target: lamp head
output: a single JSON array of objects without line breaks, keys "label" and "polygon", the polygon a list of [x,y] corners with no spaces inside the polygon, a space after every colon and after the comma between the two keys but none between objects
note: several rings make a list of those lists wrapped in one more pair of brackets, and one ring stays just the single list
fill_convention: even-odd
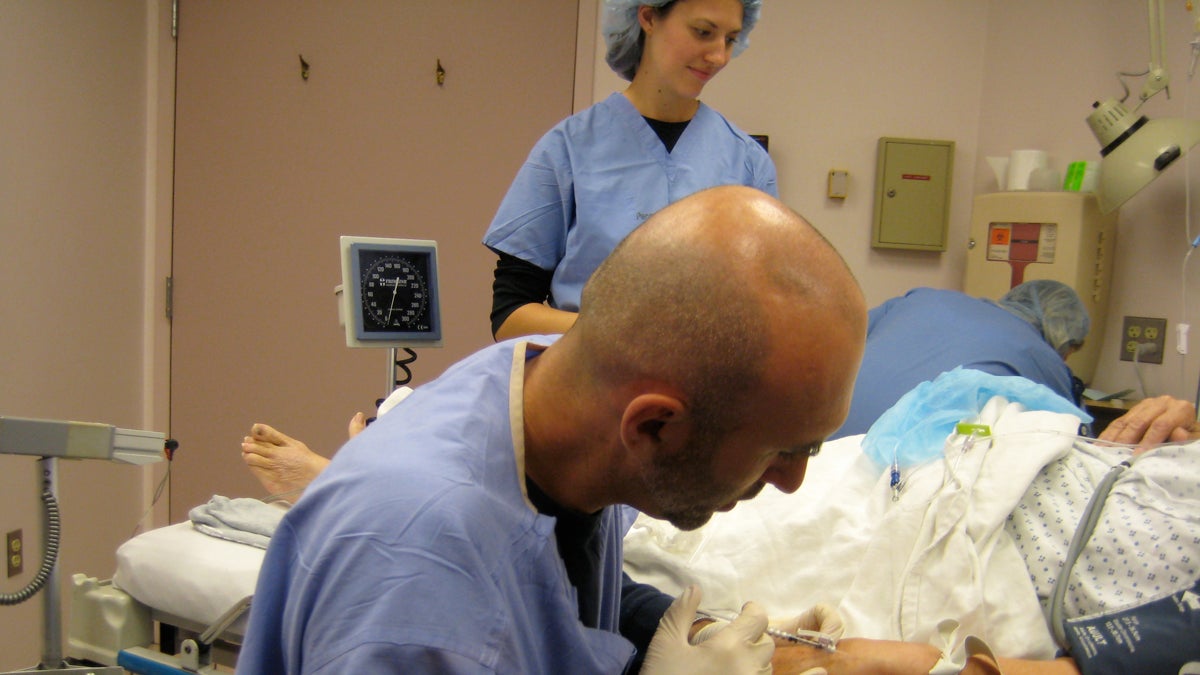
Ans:
[{"label": "lamp head", "polygon": [[1098,194],[1100,210],[1104,213],[1110,213],[1155,179],[1159,174],[1200,141],[1200,121],[1180,119],[1153,120],[1133,113],[1117,100],[1109,99],[1093,104],[1094,110],[1088,118],[1088,123],[1101,146],[1102,160],[1100,170]]}]

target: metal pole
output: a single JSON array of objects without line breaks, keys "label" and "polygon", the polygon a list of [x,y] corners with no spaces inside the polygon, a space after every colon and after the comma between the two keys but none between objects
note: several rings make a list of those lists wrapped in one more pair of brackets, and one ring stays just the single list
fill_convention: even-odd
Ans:
[{"label": "metal pole", "polygon": [[398,361],[398,347],[391,347],[389,350],[389,360],[386,386],[384,392],[384,398],[390,395],[396,388],[396,364]]}]

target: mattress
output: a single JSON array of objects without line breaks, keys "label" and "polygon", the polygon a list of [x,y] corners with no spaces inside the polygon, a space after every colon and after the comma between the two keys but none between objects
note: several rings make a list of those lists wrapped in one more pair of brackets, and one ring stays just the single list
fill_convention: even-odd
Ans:
[{"label": "mattress", "polygon": [[[211,625],[230,608],[254,592],[265,550],[247,545],[216,538],[197,531],[189,521],[145,532],[123,543],[117,550],[117,568],[113,578],[113,584],[152,609],[205,626]],[[244,616],[230,627],[236,633],[242,634],[245,620]]]}]

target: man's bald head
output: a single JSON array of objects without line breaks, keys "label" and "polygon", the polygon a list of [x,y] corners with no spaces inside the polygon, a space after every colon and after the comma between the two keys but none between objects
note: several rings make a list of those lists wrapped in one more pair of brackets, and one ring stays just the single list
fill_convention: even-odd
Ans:
[{"label": "man's bald head", "polygon": [[[699,414],[710,415],[716,424],[762,382],[774,348],[786,333],[797,330],[861,339],[865,332],[865,302],[847,266],[830,244],[797,213],[765,193],[737,185],[704,190],[667,206],[627,237],[596,271],[583,291],[579,319],[567,336],[578,343],[594,377],[612,383],[648,380],[668,382],[680,388]],[[828,332],[827,321],[841,322],[847,330]]]}]

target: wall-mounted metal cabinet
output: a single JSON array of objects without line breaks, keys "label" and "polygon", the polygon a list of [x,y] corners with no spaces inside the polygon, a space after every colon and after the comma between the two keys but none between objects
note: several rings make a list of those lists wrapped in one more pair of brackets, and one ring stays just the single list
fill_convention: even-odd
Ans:
[{"label": "wall-mounted metal cabinet", "polygon": [[876,248],[893,248],[917,250],[945,251],[947,243],[951,181],[955,143],[951,141],[893,138],[879,138],[877,163],[876,194],[872,246]]}]

